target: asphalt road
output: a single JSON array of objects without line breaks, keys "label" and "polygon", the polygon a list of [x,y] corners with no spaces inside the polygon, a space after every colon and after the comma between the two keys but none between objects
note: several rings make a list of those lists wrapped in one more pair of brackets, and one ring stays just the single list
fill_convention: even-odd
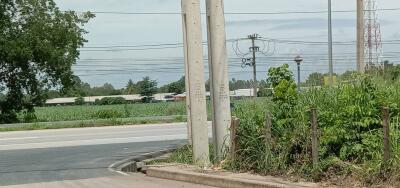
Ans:
[{"label": "asphalt road", "polygon": [[111,171],[108,168],[111,164],[129,157],[168,148],[176,145],[185,143],[186,135],[186,126],[182,123],[177,124],[155,125],[142,125],[118,127],[89,128],[15,132],[0,133],[0,186],[48,182],[68,180],[75,180],[104,177],[119,176],[119,174]]}]

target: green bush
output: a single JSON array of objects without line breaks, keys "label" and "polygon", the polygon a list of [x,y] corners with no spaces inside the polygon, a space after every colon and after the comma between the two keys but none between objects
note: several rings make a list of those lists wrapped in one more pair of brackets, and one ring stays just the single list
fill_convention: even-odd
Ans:
[{"label": "green bush", "polygon": [[103,98],[99,100],[95,100],[95,105],[110,105],[125,104],[126,102],[126,100],[122,97],[107,97]]},{"label": "green bush", "polygon": [[119,118],[123,117],[123,114],[115,110],[109,109],[103,109],[105,110],[100,110],[95,113],[94,113],[92,117],[95,118],[104,119]]},{"label": "green bush", "polygon": [[84,98],[80,96],[81,97],[78,97],[76,98],[74,103],[76,104],[74,105],[81,105],[85,104],[85,102]]}]

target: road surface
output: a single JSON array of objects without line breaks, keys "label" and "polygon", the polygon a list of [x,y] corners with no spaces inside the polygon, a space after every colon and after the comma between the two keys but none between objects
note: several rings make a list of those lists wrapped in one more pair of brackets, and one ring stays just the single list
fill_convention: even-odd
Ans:
[{"label": "road surface", "polygon": [[144,125],[113,127],[89,128],[31,131],[13,132],[0,133],[0,186],[19,185],[23,184],[42,185],[37,183],[64,182],[70,180],[80,180],[98,178],[119,179],[121,175],[110,170],[109,166],[128,157],[138,155],[163,149],[185,143],[186,135],[186,125],[183,123],[175,124],[153,125]]}]

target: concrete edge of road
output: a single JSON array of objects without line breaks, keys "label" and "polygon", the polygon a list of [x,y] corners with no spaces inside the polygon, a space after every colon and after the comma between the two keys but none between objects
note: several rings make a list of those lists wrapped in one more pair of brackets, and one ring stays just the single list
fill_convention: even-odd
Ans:
[{"label": "concrete edge of road", "polygon": [[143,161],[156,158],[173,152],[178,149],[182,145],[178,145],[176,146],[170,147],[170,148],[153,152],[143,154],[136,156],[131,157],[117,162],[110,165],[108,169],[111,171],[125,175],[127,175],[127,173],[139,172],[144,165],[144,163],[140,163]]},{"label": "concrete edge of road", "polygon": [[180,170],[176,170],[166,169],[154,167],[149,167],[146,171],[147,176],[152,177],[171,180],[177,181],[181,181],[191,183],[204,185],[225,188],[247,188],[245,187],[252,188],[292,188],[294,185],[288,185],[277,183],[260,181],[254,180],[234,178],[230,177],[206,174],[194,172]]}]

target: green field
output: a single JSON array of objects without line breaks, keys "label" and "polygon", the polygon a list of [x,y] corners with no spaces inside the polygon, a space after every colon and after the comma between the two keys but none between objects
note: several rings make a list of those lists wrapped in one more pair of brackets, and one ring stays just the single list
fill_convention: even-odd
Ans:
[{"label": "green field", "polygon": [[108,105],[102,106],[95,105],[75,106],[63,106],[43,107],[39,107],[35,109],[38,123],[39,122],[70,121],[79,120],[103,119],[114,118],[123,118],[142,117],[163,116],[184,115],[186,114],[185,103],[181,102],[177,102],[175,103],[163,103],[141,104]]},{"label": "green field", "polygon": [[[20,117],[21,121],[26,123],[33,122],[47,122],[68,121],[85,120],[102,119],[125,118],[150,117],[169,116],[182,116],[186,115],[186,107],[185,102],[170,102],[168,103],[160,103],[138,104],[107,105],[102,106],[98,105],[70,106],[63,106],[41,107],[36,108],[35,112],[37,119],[33,121],[23,121],[23,116],[21,113]],[[234,100],[235,106],[248,102],[248,100]],[[207,105],[209,118],[211,114],[210,103],[208,101]],[[261,98],[260,100],[265,100]]]}]

